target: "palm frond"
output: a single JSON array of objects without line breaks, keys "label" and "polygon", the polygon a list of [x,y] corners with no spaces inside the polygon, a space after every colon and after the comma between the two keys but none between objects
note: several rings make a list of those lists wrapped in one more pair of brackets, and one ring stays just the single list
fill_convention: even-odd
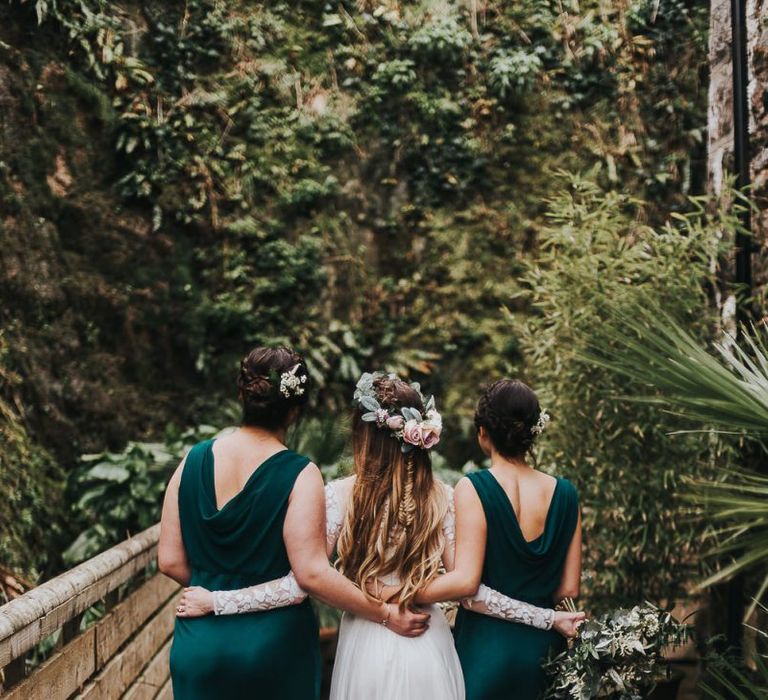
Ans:
[{"label": "palm frond", "polygon": [[[708,665],[707,672],[712,681],[716,683],[718,687],[714,687],[711,682],[701,682],[700,687],[706,697],[716,700],[730,700],[734,698],[746,700],[768,700],[768,664],[765,656],[760,649],[765,647],[768,642],[768,632],[752,627],[757,633],[758,650],[753,656],[754,670],[746,670],[742,664],[728,658],[717,658],[713,664]],[[760,605],[761,610],[765,613],[768,609],[764,606]]]},{"label": "palm frond", "polygon": [[[710,352],[663,310],[656,308],[635,309],[632,315],[609,310],[611,322],[600,330],[601,343],[593,343],[585,359],[601,367],[623,375],[648,388],[647,393],[625,398],[655,404],[666,410],[704,424],[717,431],[740,434],[758,441],[768,434],[768,349],[762,335],[753,328],[751,334],[742,333],[739,346],[732,337],[715,346],[715,353]],[[699,585],[707,587],[748,571],[765,571],[768,567],[768,477],[728,468],[716,481],[690,481],[688,499],[703,506],[717,542],[711,553],[727,563]],[[756,602],[768,591],[768,573],[759,586]],[[752,614],[753,604],[746,615]]]},{"label": "palm frond", "polygon": [[[689,482],[692,489],[687,498],[703,505],[709,520],[714,526],[714,535],[718,541],[711,553],[722,559],[731,559],[730,563],[720,569],[701,583],[700,587],[708,587],[748,571],[765,569],[768,564],[768,477],[749,474],[740,471],[728,470],[727,481],[718,482],[698,481]],[[765,574],[755,596],[755,601],[759,601],[768,589],[768,573]],[[754,602],[746,613],[748,618],[754,608]]]},{"label": "palm frond", "polygon": [[768,435],[768,351],[760,336],[742,335],[746,350],[732,342],[715,346],[719,357],[709,352],[691,335],[661,309],[636,309],[631,316],[623,313],[611,313],[612,322],[600,330],[600,342],[592,345],[585,358],[593,364],[619,373],[648,387],[648,393],[628,398],[656,404],[665,409],[725,432],[742,432],[757,438]]}]

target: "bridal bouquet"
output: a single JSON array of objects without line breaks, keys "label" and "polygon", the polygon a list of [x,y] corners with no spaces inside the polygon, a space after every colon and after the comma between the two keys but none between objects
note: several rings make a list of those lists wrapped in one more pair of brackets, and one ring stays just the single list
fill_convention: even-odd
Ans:
[{"label": "bridal bouquet", "polygon": [[554,699],[587,700],[591,698],[611,698],[615,700],[639,700],[646,697],[667,669],[667,664],[662,656],[662,651],[669,646],[677,646],[687,639],[687,627],[673,618],[671,614],[647,603],[630,609],[620,609],[583,623],[578,638],[570,649],[547,663],[546,668],[550,676],[550,685],[545,698]]}]

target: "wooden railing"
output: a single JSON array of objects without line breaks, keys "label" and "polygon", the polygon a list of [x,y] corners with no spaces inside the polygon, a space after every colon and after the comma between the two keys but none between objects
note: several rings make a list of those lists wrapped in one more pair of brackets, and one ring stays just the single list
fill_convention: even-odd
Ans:
[{"label": "wooden railing", "polygon": [[[179,592],[179,585],[160,574],[147,574],[156,556],[159,529],[156,525],[32,590],[0,608],[0,668],[2,672],[1,700],[49,700],[115,698],[171,700],[172,696],[169,677],[168,659],[174,622],[174,608]],[[35,647],[60,629],[60,635],[53,651],[45,661],[28,672],[28,656]],[[81,631],[83,614],[101,600],[106,611],[102,618]]]}]

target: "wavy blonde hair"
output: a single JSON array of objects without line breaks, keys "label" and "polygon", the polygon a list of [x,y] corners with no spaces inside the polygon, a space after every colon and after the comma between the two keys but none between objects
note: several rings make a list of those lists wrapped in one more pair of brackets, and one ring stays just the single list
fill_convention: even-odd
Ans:
[{"label": "wavy blonde hair", "polygon": [[[445,489],[433,478],[429,453],[416,447],[406,454],[401,452],[401,444],[388,429],[378,429],[374,423],[361,421],[362,412],[358,409],[353,416],[353,449],[356,478],[350,503],[339,539],[337,565],[342,572],[368,595],[368,585],[389,574],[395,574],[401,583],[397,601],[403,607],[412,603],[417,592],[437,576],[444,546],[443,521],[448,505]],[[423,412],[424,408],[419,393],[401,379],[381,378],[374,382],[376,397],[382,407],[396,409],[409,406]]]}]

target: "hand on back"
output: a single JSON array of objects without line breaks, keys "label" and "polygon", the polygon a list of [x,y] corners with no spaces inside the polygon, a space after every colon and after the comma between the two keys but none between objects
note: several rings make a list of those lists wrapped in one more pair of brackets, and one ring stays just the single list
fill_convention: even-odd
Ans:
[{"label": "hand on back", "polygon": [[430,616],[429,614],[409,609],[401,610],[397,604],[392,603],[388,603],[387,606],[390,610],[390,614],[386,624],[389,629],[402,636],[409,637],[417,637],[422,635],[428,629]]},{"label": "hand on back", "polygon": [[205,588],[198,586],[185,587],[181,598],[177,606],[177,617],[199,617],[213,613],[214,609],[213,593]]}]

